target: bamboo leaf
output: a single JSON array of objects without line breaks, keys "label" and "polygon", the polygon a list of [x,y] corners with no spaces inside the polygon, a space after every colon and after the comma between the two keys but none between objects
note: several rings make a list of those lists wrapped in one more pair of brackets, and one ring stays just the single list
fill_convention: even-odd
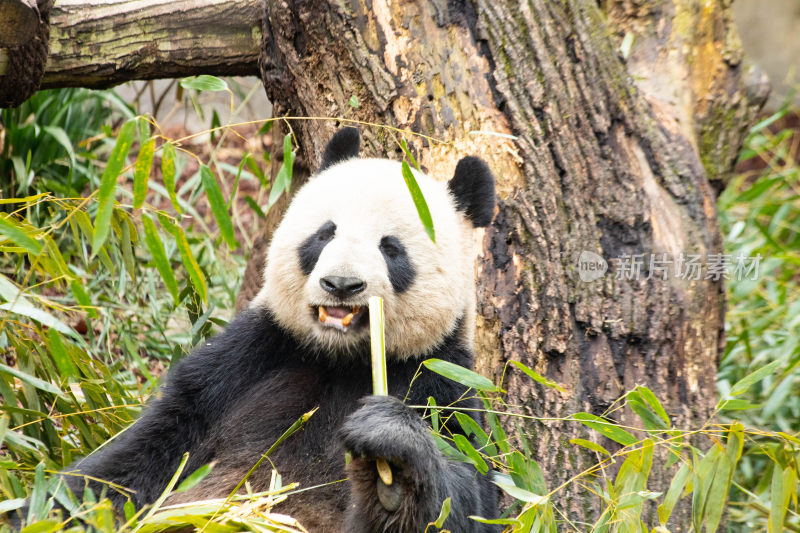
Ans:
[{"label": "bamboo leaf", "polygon": [[36,388],[63,398],[63,393],[58,387],[48,382],[19,370],[0,363],[0,373],[4,373],[17,378],[21,381],[30,385]]},{"label": "bamboo leaf", "polygon": [[51,355],[62,377],[80,377],[77,369],[73,363],[59,334],[56,330],[51,328],[47,332],[47,337]]},{"label": "bamboo leaf", "polygon": [[500,392],[501,389],[485,377],[461,366],[439,359],[433,358],[427,360],[422,363],[426,368],[434,372],[468,387],[481,391]]},{"label": "bamboo leaf", "polygon": [[156,230],[155,224],[148,215],[142,215],[142,221],[145,234],[145,242],[150,252],[156,267],[173,299],[176,304],[179,302],[179,291],[177,282],[170,264],[168,260],[161,240]]},{"label": "bamboo leaf", "polygon": [[418,163],[415,158],[411,152],[405,139],[401,139],[401,147],[404,153],[406,158],[411,162],[411,165],[419,171],[422,171]]},{"label": "bamboo leaf", "polygon": [[207,302],[207,287],[205,278],[191,251],[188,241],[182,228],[169,220],[167,217],[159,216],[160,222],[175,239],[177,247],[182,258],[182,262],[186,268],[193,285],[198,294],[204,302]]},{"label": "bamboo leaf", "polygon": [[4,235],[16,244],[34,255],[40,255],[43,245],[21,226],[19,226],[11,215],[0,215],[0,234]]},{"label": "bamboo leaf", "polygon": [[70,282],[70,286],[74,297],[91,318],[97,318],[98,315],[97,311],[93,305],[90,296],[86,291],[82,281],[79,279],[75,279]]},{"label": "bamboo leaf", "polygon": [[43,461],[36,465],[35,471],[34,484],[32,489],[27,518],[28,525],[40,519],[44,519],[47,515],[46,505],[47,485],[45,478],[45,463]]},{"label": "bamboo leaf", "polygon": [[296,153],[292,149],[291,134],[285,134],[283,142],[283,161],[279,169],[271,188],[268,203],[268,210],[279,199],[280,195],[289,190],[291,183],[293,172],[293,166]]},{"label": "bamboo leaf", "polygon": [[735,396],[744,393],[748,388],[771,374],[784,362],[783,359],[779,359],[768,364],[760,368],[749,374],[734,384],[730,391],[730,396]]},{"label": "bamboo leaf", "polygon": [[16,304],[8,303],[0,304],[0,310],[4,310],[30,318],[43,325],[57,330],[62,333],[78,338],[78,334],[70,327],[42,309],[23,305],[18,302]]},{"label": "bamboo leaf", "polygon": [[634,444],[639,441],[632,434],[616,425],[615,423],[608,421],[590,413],[581,412],[573,415],[573,418],[590,428],[595,430],[614,441],[625,446],[629,446]]},{"label": "bamboo leaf", "polygon": [[134,170],[133,197],[133,208],[140,208],[144,201],[146,196],[148,183],[151,170],[155,147],[156,138],[150,137],[140,148]]},{"label": "bamboo leaf", "polygon": [[465,436],[461,434],[455,434],[453,437],[454,442],[460,451],[470,458],[478,471],[485,475],[488,471],[488,466],[480,453],[476,450]]},{"label": "bamboo leaf", "polygon": [[576,438],[569,441],[569,442],[586,448],[595,452],[605,455],[609,457],[611,456],[610,452],[600,445],[596,443],[584,439]]},{"label": "bamboo leaf", "polygon": [[132,120],[125,123],[120,129],[116,143],[109,157],[101,179],[101,183],[97,194],[98,208],[94,223],[94,233],[92,243],[92,256],[96,255],[107,239],[110,228],[118,178],[124,167],[136,130],[136,121]]},{"label": "bamboo leaf", "polygon": [[685,487],[690,475],[691,471],[688,464],[683,464],[671,481],[669,488],[662,504],[658,506],[658,516],[661,524],[666,524],[671,514]]},{"label": "bamboo leaf", "polygon": [[162,154],[161,163],[162,177],[165,189],[166,189],[173,207],[177,213],[183,213],[176,195],[175,170],[175,146],[171,143],[165,143],[162,147]]},{"label": "bamboo leaf", "polygon": [[783,527],[785,515],[788,508],[789,500],[793,492],[797,490],[797,475],[790,465],[782,469],[779,464],[775,463],[771,483],[769,518],[769,533],[778,533],[784,531]]},{"label": "bamboo leaf", "polygon": [[707,501],[705,507],[705,527],[707,532],[712,533],[716,532],[720,522],[730,488],[730,484],[734,466],[729,458],[727,454],[720,454],[714,476],[708,491]]},{"label": "bamboo leaf", "polygon": [[203,163],[200,167],[200,174],[202,183],[211,207],[212,212],[217,223],[224,241],[228,244],[229,248],[234,249],[239,245],[235,238],[233,225],[228,210],[227,204],[224,199],[219,185],[210,168]]},{"label": "bamboo leaf", "polygon": [[556,389],[563,393],[567,391],[557,383],[547,379],[542,376],[522,363],[517,361],[510,361],[510,363],[518,368],[535,381],[547,387]]},{"label": "bamboo leaf", "polygon": [[721,447],[715,443],[704,458],[696,465],[693,475],[692,514],[692,520],[695,531],[700,532],[706,513],[708,494],[718,463],[718,458],[721,452]]},{"label": "bamboo leaf", "polygon": [[445,519],[449,516],[451,509],[451,497],[448,497],[443,501],[440,512],[437,518],[433,524],[436,527],[441,529],[443,527]]},{"label": "bamboo leaf", "polygon": [[407,162],[403,161],[401,165],[403,176],[416,208],[420,219],[430,239],[435,243],[435,232],[431,215],[427,203],[415,178]]},{"label": "bamboo leaf", "polygon": [[669,427],[670,423],[670,419],[662,405],[653,392],[648,388],[644,386],[637,386],[636,389],[644,400],[650,407],[665,423]]},{"label": "bamboo leaf", "polygon": [[230,90],[229,89],[226,82],[220,78],[210,75],[200,75],[196,76],[191,76],[180,80],[180,86],[186,89],[209,92],[217,92]]},{"label": "bamboo leaf", "polygon": [[496,481],[491,481],[496,485],[502,489],[505,492],[514,498],[535,505],[540,505],[547,502],[548,498],[545,496],[541,496],[534,493],[509,484]]},{"label": "bamboo leaf", "polygon": [[184,492],[192,488],[205,478],[210,473],[216,464],[213,462],[204,465],[200,467],[193,472],[182,481],[175,491],[177,493]]}]

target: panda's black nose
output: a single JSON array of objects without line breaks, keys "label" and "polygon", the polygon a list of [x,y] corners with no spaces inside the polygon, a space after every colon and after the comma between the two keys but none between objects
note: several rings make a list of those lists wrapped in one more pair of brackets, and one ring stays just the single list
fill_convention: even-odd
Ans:
[{"label": "panda's black nose", "polygon": [[343,299],[363,292],[367,286],[366,282],[358,278],[353,277],[327,276],[320,279],[320,286],[326,291],[338,298]]}]

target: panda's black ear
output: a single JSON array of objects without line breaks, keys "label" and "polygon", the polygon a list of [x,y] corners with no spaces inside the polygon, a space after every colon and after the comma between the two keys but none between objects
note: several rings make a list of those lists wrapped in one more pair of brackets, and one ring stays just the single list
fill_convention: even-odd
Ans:
[{"label": "panda's black ear", "polygon": [[483,160],[469,155],[458,162],[453,178],[448,183],[448,187],[455,200],[457,209],[463,212],[471,222],[474,227],[486,227],[491,223],[494,213],[495,200],[494,185],[494,179],[489,168]]},{"label": "panda's black ear", "polygon": [[358,156],[360,147],[360,137],[358,129],[353,127],[344,127],[337,131],[326,146],[321,164],[318,170],[319,172],[341,161]]}]

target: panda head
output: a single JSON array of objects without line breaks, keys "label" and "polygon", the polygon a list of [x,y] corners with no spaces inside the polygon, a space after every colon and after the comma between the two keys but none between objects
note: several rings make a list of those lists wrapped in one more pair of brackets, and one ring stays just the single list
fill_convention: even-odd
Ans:
[{"label": "panda head", "polygon": [[284,329],[313,351],[335,355],[354,352],[369,344],[368,297],[379,296],[384,300],[386,350],[389,357],[403,359],[427,354],[464,321],[471,336],[474,309],[473,228],[488,226],[494,211],[494,180],[487,166],[479,158],[467,157],[458,162],[453,178],[447,183],[438,182],[417,171],[413,171],[430,210],[436,234],[435,244],[427,235],[403,177],[400,162],[383,159],[358,159],[359,135],[355,128],[343,128],[328,142],[320,169],[297,193],[271,240],[266,262],[265,283],[252,305],[266,307]]}]

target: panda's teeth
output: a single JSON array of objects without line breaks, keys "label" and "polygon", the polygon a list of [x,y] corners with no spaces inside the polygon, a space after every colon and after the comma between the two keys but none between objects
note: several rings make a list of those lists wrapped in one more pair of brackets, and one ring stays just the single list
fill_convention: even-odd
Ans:
[{"label": "panda's teeth", "polygon": [[[344,327],[348,327],[354,316],[354,313],[351,312],[342,319],[341,322]],[[357,312],[357,311],[358,310],[354,311]]]},{"label": "panda's teeth", "polygon": [[328,316],[324,307],[320,305],[318,308],[320,322],[325,323],[328,317]]}]

